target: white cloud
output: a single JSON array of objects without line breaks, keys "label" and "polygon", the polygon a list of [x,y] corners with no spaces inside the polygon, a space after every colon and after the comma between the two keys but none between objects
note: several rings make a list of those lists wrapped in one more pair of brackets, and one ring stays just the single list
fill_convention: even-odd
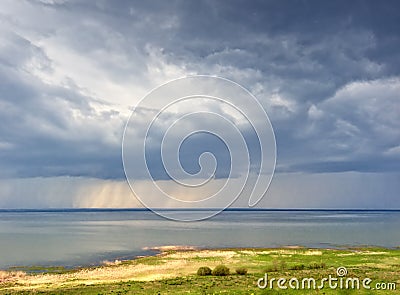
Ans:
[{"label": "white cloud", "polygon": [[313,104],[309,109],[308,111],[308,115],[310,119],[315,120],[321,119],[324,115],[324,113],[323,111],[319,109]]},{"label": "white cloud", "polygon": [[395,146],[388,149],[383,153],[388,156],[392,156],[399,157],[400,155],[400,145],[396,146]]},{"label": "white cloud", "polygon": [[369,153],[382,152],[386,147],[394,145],[400,136],[400,93],[400,78],[390,78],[370,81],[354,82],[347,85],[338,91],[334,96],[317,106],[330,116],[329,121],[335,122],[332,132],[338,136],[342,134],[352,141],[357,141],[363,145],[357,152]]}]

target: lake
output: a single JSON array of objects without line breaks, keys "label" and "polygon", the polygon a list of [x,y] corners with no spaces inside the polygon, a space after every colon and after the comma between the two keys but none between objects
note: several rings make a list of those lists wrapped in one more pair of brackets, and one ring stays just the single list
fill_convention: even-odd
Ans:
[{"label": "lake", "polygon": [[[370,245],[392,248],[400,246],[400,211],[329,211],[239,210],[225,211],[209,220],[194,222],[177,222],[164,219],[149,211],[137,210],[49,210],[45,211],[7,210],[0,210],[0,269],[5,269],[11,266],[42,265],[60,265],[68,267],[95,265],[105,260],[124,259],[156,253],[144,248],[168,245],[185,245],[203,248],[245,247],[276,247],[292,245],[311,247],[337,248],[348,246],[361,246]],[[181,214],[199,214],[195,211],[182,211]]]}]

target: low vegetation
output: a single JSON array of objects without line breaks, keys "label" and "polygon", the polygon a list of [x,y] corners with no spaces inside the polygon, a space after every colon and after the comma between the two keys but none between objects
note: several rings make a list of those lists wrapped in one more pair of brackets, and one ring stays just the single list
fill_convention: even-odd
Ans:
[{"label": "low vegetation", "polygon": [[230,271],[230,269],[224,265],[219,265],[215,267],[212,272],[212,275],[217,276],[225,276],[229,275]]},{"label": "low vegetation", "polygon": [[[225,294],[354,294],[400,294],[400,249],[394,249],[368,248],[332,250],[325,249],[281,248],[283,249],[242,249],[206,250],[168,251],[156,256],[141,258],[116,264],[108,264],[103,266],[76,270],[70,270],[66,272],[32,273],[17,271],[0,272],[0,294],[104,294]],[[337,275],[337,267],[346,267],[348,272],[347,277],[368,278],[372,280],[371,287],[376,283],[394,283],[396,290],[333,290],[327,287],[322,290],[297,290],[261,289],[257,287],[257,281],[266,275],[270,278],[311,278],[319,279]],[[229,269],[235,270],[232,274]]]},{"label": "low vegetation", "polygon": [[197,272],[197,275],[202,276],[207,276],[212,274],[212,272],[211,268],[207,267],[200,267]]},{"label": "low vegetation", "polygon": [[237,270],[235,270],[238,275],[246,275],[248,271],[247,268],[241,267],[237,268],[235,269]]},{"label": "low vegetation", "polygon": [[322,269],[326,268],[326,264],[322,262],[323,263],[310,262],[312,263],[307,264],[303,264],[303,263],[291,265],[287,265],[286,261],[282,260],[283,261],[278,261],[274,260],[271,265],[264,269],[266,273],[271,272],[283,271],[288,270],[304,270],[308,269],[309,270],[318,269]]}]

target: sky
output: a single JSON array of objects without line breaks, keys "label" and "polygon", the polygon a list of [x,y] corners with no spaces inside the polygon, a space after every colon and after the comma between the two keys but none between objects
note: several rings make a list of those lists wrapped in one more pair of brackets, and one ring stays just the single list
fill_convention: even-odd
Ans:
[{"label": "sky", "polygon": [[[268,115],[276,137],[277,159],[275,174],[267,194],[257,206],[265,208],[400,208],[400,7],[399,1],[235,1],[156,1],[2,0],[0,7],[0,208],[141,207],[141,203],[134,197],[125,178],[121,154],[123,132],[131,112],[143,97],[156,87],[171,80],[190,75],[212,75],[232,80],[249,90],[257,99]],[[196,172],[200,150],[196,150],[200,142],[214,148],[216,158],[220,160],[215,181],[216,187],[226,180],[229,161],[224,158],[226,147],[215,139],[206,140],[193,138],[181,159],[188,172]],[[155,180],[168,189],[173,184],[156,161],[150,164]],[[145,192],[150,187],[144,171],[136,171],[138,184]],[[248,196],[241,196],[232,206],[246,207]],[[193,125],[201,127],[202,120],[197,120]],[[180,190],[174,193],[187,195],[186,191]],[[206,193],[198,189],[193,195]]]}]

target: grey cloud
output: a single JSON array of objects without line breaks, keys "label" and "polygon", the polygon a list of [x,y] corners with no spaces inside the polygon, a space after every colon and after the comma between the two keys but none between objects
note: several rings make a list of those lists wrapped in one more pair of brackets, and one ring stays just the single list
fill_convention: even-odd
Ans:
[{"label": "grey cloud", "polygon": [[93,176],[103,178],[109,178],[122,177],[122,166],[120,162],[120,144],[122,129],[125,119],[117,111],[112,109],[108,104],[80,94],[79,90],[71,85],[64,87],[49,85],[29,73],[29,67],[33,60],[43,59],[47,62],[43,53],[29,42],[18,36],[7,36],[11,48],[17,47],[16,54],[6,50],[2,52],[2,57],[9,61],[0,65],[0,74],[1,104],[0,115],[2,122],[0,129],[0,140],[7,148],[0,148],[0,162],[2,167],[1,176],[9,177],[57,176],[61,175],[84,176]]},{"label": "grey cloud", "polygon": [[400,168],[395,154],[388,154],[387,151],[394,148],[398,145],[400,134],[399,128],[400,124],[399,117],[400,84],[398,79],[384,79],[368,82],[358,82],[352,83],[341,89],[332,97],[316,105],[311,106],[308,113],[308,117],[302,125],[303,129],[298,135],[299,144],[297,150],[306,150],[311,157],[305,157],[289,169],[295,171],[302,170],[311,172],[348,171],[361,171],[365,172],[378,171],[396,171]]},{"label": "grey cloud", "polygon": [[[161,153],[172,155],[178,153],[173,144],[182,142],[179,148],[179,157],[180,163],[185,171],[190,174],[194,174],[200,171],[199,159],[204,152],[211,152],[216,158],[216,169],[215,178],[227,178],[231,172],[231,178],[243,176],[247,169],[247,161],[240,161],[244,158],[237,159],[240,149],[239,141],[243,137],[250,155],[249,169],[254,172],[260,169],[260,158],[261,154],[259,138],[254,129],[241,113],[229,113],[232,109],[223,109],[218,103],[205,100],[201,100],[194,102],[189,100],[173,105],[182,111],[178,114],[172,110],[165,111],[157,116],[157,110],[142,108],[135,108],[135,125],[130,124],[125,135],[125,154],[136,159],[127,163],[133,163],[141,160],[141,145],[145,144],[145,154],[147,166],[153,179],[157,180],[161,179],[166,180],[171,179],[164,166]],[[129,169],[136,179],[146,178],[147,173],[138,169]],[[146,116],[155,119],[151,126],[143,125]],[[233,123],[237,121],[236,129],[223,121],[221,117]],[[142,136],[137,130],[147,130],[146,141]],[[235,171],[229,171],[233,160],[237,164]],[[171,140],[167,142],[165,136],[168,129],[168,138]],[[191,115],[190,119],[185,119],[185,115]],[[228,145],[230,141],[238,145]],[[221,138],[212,133],[217,132]],[[197,108],[190,108],[195,104]],[[180,170],[173,168],[173,172]],[[202,113],[192,113],[193,111]]]},{"label": "grey cloud", "polygon": [[[337,171],[393,171],[399,168],[393,164],[396,154],[386,152],[398,146],[398,96],[381,91],[375,94],[380,103],[374,103],[374,97],[365,98],[361,92],[356,99],[342,89],[359,81],[369,81],[391,87],[396,81],[386,84],[389,78],[400,76],[398,2],[388,0],[384,5],[373,1],[337,1],[330,3],[315,1],[105,1],[4,1],[0,9],[2,46],[0,50],[0,102],[1,106],[0,147],[2,174],[14,176],[40,176],[67,175],[118,178],[123,176],[120,157],[120,140],[126,116],[115,104],[128,108],[129,99],[123,100],[117,96],[124,94],[129,97],[131,85],[139,89],[132,97],[180,74],[193,73],[220,75],[240,83],[255,93],[271,117],[278,143],[278,167],[280,171],[332,172]],[[55,79],[61,74],[61,81],[47,83],[46,78]],[[66,66],[76,69],[79,73],[67,71]],[[194,171],[196,162],[187,169]],[[59,54],[57,59],[51,54]]]}]

